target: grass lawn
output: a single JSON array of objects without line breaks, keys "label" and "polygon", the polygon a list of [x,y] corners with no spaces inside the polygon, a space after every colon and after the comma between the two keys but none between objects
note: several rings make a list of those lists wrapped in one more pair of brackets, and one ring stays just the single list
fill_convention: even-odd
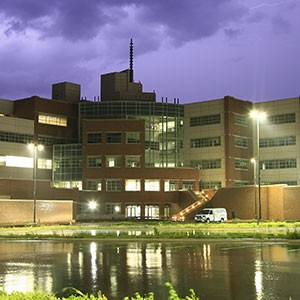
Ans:
[{"label": "grass lawn", "polygon": [[152,221],[148,222],[136,221],[124,221],[122,222],[105,222],[89,224],[59,225],[46,225],[11,227],[0,227],[0,237],[3,238],[89,238],[136,238],[156,239],[163,238],[188,238],[205,239],[210,238],[214,239],[223,238],[245,238],[268,239],[300,239],[300,222],[263,222],[257,223],[256,221],[242,222],[208,223],[168,222]]}]

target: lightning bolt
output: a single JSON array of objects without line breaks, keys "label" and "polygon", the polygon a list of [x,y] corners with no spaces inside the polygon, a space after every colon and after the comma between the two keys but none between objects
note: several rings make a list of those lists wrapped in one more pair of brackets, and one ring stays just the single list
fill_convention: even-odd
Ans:
[{"label": "lightning bolt", "polygon": [[260,8],[263,7],[273,7],[288,3],[289,2],[295,2],[295,1],[299,2],[299,0],[288,0],[284,1],[281,1],[273,3],[266,3],[264,2],[255,6],[250,8],[251,10],[254,9]]}]

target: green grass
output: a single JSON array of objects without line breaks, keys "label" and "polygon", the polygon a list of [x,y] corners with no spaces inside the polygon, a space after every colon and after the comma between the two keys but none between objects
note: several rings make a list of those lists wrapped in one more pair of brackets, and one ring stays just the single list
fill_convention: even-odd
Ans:
[{"label": "green grass", "polygon": [[[74,288],[67,288],[63,290],[69,293],[69,296],[60,298],[45,292],[40,291],[28,292],[29,293],[15,292],[9,294],[0,291],[0,300],[109,300],[105,295],[100,292],[96,295],[85,294],[78,290]],[[189,289],[189,294],[183,298],[179,297],[176,291],[171,283],[168,282],[164,285],[169,289],[168,296],[167,300],[201,300],[196,295],[193,289]],[[138,291],[132,296],[126,296],[123,300],[155,300],[155,293],[151,292],[145,295],[141,295]]]},{"label": "green grass", "polygon": [[212,223],[208,224],[204,223],[185,223],[163,222],[127,222],[119,222],[103,223],[88,225],[37,226],[9,228],[0,227],[0,238],[25,238],[29,239],[64,238],[69,238],[78,239],[82,238],[115,239],[119,238],[130,239],[132,238],[137,239],[180,239],[184,238],[189,239],[236,239],[240,238],[267,239],[300,239],[300,222],[260,222],[259,225],[256,221],[244,222],[238,222]]}]

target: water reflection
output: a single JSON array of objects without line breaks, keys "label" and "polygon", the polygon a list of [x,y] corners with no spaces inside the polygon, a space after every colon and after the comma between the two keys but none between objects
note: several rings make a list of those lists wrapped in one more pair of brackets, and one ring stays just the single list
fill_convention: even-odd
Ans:
[{"label": "water reflection", "polygon": [[256,260],[255,263],[255,274],[254,278],[255,278],[254,282],[256,291],[256,295],[257,295],[256,299],[259,300],[263,299],[263,280],[262,267],[261,269],[262,264],[261,260]]},{"label": "water reflection", "polygon": [[258,300],[267,299],[287,299],[291,296],[298,300],[300,293],[300,287],[298,283],[300,279],[300,245],[272,244],[238,243],[227,244],[221,243],[196,243],[188,244],[184,242],[160,243],[126,242],[114,243],[98,241],[86,242],[80,241],[72,242],[36,241],[32,242],[0,241],[0,289],[10,292],[15,291],[33,291],[36,287],[51,292],[57,292],[68,286],[76,287],[86,293],[95,293],[100,289],[110,300],[117,299],[122,299],[126,296],[132,296],[137,291],[144,293],[154,291],[157,299],[166,299],[168,291],[164,286],[165,282],[171,282],[182,297],[187,295],[189,289],[193,288],[201,299],[254,299]]}]

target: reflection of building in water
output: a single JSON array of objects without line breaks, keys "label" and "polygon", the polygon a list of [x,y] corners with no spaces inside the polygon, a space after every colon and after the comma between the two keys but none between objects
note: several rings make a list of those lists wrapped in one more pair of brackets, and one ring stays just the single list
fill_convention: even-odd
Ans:
[{"label": "reflection of building in water", "polygon": [[22,243],[8,242],[0,242],[0,280],[1,288],[8,292],[15,290],[24,291],[33,291],[37,283],[40,289],[51,292],[58,291],[67,286],[72,286],[86,293],[97,293],[100,289],[110,299],[120,299],[124,296],[132,296],[138,291],[142,294],[155,290],[158,296],[154,299],[167,299],[168,289],[164,286],[167,281],[172,283],[179,295],[187,295],[188,289],[193,288],[199,297],[205,299],[204,295],[214,295],[213,299],[228,299],[232,300],[249,299],[276,299],[277,295],[290,295],[297,299],[296,295],[291,294],[300,275],[300,256],[299,245],[295,246],[258,244],[226,244],[212,243],[171,242],[167,243],[115,242],[85,242],[79,241],[75,243],[46,242]]},{"label": "reflection of building in water", "polygon": [[60,279],[61,274],[57,273],[55,269],[51,267],[54,263],[52,257],[59,254],[60,257],[68,257],[69,253],[72,253],[73,249],[72,243],[49,243],[41,242],[35,243],[29,242],[27,243],[12,242],[8,243],[0,243],[0,252],[1,260],[7,261],[0,270],[1,277],[4,277],[0,279],[1,285],[1,289],[8,293],[15,291],[26,292],[31,292],[35,290],[38,285],[39,290],[46,291],[51,293],[54,289],[55,281]]}]

